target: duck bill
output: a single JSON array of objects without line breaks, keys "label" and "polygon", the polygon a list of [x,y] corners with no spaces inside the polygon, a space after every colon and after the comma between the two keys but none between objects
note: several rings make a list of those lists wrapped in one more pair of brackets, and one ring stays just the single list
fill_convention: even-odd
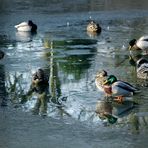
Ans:
[{"label": "duck bill", "polygon": [[103,85],[104,85],[108,84],[108,80],[107,79],[104,83],[103,81]]}]

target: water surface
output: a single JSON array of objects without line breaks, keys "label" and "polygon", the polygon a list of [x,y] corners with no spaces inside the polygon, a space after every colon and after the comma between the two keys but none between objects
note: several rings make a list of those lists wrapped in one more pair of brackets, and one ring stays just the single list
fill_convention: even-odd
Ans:
[{"label": "water surface", "polygon": [[[115,0],[109,1],[105,0],[101,1],[90,1],[86,0],[78,1],[59,0],[53,1],[39,0],[35,1],[31,0],[21,1],[17,0],[7,1],[1,1],[0,12],[1,21],[0,26],[0,50],[3,50],[6,54],[4,59],[0,61],[1,90],[0,94],[2,99],[8,90],[9,94],[8,105],[7,109],[0,108],[4,116],[1,117],[1,129],[0,135],[1,139],[0,144],[1,147],[27,147],[28,144],[32,147],[60,147],[95,147],[119,147],[147,147],[147,129],[148,119],[147,115],[148,95],[146,86],[147,82],[137,79],[135,69],[129,62],[129,58],[128,43],[130,39],[137,38],[148,33],[148,13],[147,8],[148,2],[144,0],[134,2],[131,0],[119,1]],[[95,113],[96,105],[98,101],[103,100],[104,94],[97,89],[94,82],[96,72],[101,69],[105,69],[110,73],[115,75],[120,79],[127,81],[140,88],[142,92],[138,95],[133,97],[137,104],[131,103],[129,111],[124,113],[119,116],[118,122],[112,125],[101,120]],[[35,95],[22,104],[19,103],[23,96],[29,89],[31,82],[31,75],[39,68],[45,69],[49,76],[50,80],[50,94],[54,97],[47,104],[47,116],[44,121],[40,116],[34,116],[31,111],[35,104],[37,99]],[[33,35],[26,33],[20,33],[15,30],[14,25],[31,19],[38,25],[37,34]],[[94,36],[86,32],[86,27],[90,17],[101,24],[102,30],[100,35]],[[113,110],[120,108],[120,105],[116,105]],[[41,129],[42,124],[45,126]],[[38,139],[42,136],[41,140]],[[17,139],[11,137],[16,137]]]}]

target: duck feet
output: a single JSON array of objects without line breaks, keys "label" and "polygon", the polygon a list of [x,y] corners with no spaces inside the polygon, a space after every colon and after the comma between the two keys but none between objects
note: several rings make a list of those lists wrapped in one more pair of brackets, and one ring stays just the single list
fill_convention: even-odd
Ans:
[{"label": "duck feet", "polygon": [[114,98],[114,102],[115,101],[119,103],[123,103],[124,101],[124,97],[122,96],[117,96]]}]

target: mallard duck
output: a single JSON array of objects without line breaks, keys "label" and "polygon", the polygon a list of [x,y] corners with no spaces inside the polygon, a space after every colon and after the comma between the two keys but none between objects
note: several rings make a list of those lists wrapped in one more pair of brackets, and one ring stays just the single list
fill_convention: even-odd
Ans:
[{"label": "mallard duck", "polygon": [[136,68],[137,73],[137,77],[143,79],[148,79],[148,60],[144,58],[140,58],[136,63],[137,70]]},{"label": "mallard duck", "polygon": [[132,50],[139,50],[148,51],[148,36],[143,36],[138,39],[139,40],[134,39],[129,42],[129,49]]},{"label": "mallard duck", "polygon": [[129,97],[134,95],[134,94],[139,92],[139,90],[135,87],[128,83],[120,80],[116,80],[118,79],[113,75],[110,75],[104,83],[104,89],[105,93],[109,96],[114,96],[112,97],[118,98],[116,99],[122,102],[123,98],[125,97]]},{"label": "mallard duck", "polygon": [[104,91],[103,85],[104,83],[107,79],[108,74],[107,73],[105,70],[100,70],[102,71],[97,72],[95,79],[95,83],[97,88],[101,91]]},{"label": "mallard duck", "polygon": [[43,84],[42,83],[44,84],[48,84],[49,79],[47,75],[46,75],[44,70],[43,69],[39,69],[33,74],[32,79],[32,83],[37,84],[41,84],[39,83]]},{"label": "mallard duck", "polygon": [[14,26],[18,31],[31,32],[36,32],[37,30],[37,25],[35,24],[30,20],[27,22],[23,22],[19,24]]},{"label": "mallard duck", "polygon": [[100,25],[93,21],[90,21],[88,25],[87,26],[87,31],[89,32],[96,33],[100,33],[101,32],[101,28]]},{"label": "mallard duck", "polygon": [[141,54],[133,54],[129,56],[129,61],[131,65],[136,67],[137,78],[144,79],[148,79],[148,59],[146,58],[148,58],[146,54],[145,56]]}]

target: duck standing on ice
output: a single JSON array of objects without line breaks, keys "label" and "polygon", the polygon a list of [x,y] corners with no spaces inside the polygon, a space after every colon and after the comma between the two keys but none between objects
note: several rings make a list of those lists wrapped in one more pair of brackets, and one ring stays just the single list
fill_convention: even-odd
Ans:
[{"label": "duck standing on ice", "polygon": [[140,90],[135,87],[127,82],[125,82],[121,80],[117,80],[117,78],[113,75],[109,75],[107,79],[104,83],[104,90],[107,96],[110,96],[115,97],[118,102],[123,102],[124,98],[126,97],[130,97],[134,95],[135,94],[140,92]]}]

